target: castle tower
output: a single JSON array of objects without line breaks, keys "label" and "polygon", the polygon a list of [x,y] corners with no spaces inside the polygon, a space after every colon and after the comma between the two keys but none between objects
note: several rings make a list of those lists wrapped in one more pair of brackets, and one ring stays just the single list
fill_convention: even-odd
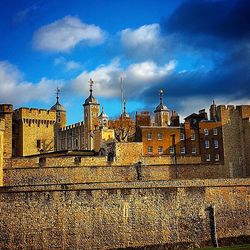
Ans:
[{"label": "castle tower", "polygon": [[100,115],[98,116],[99,124],[100,128],[103,129],[107,129],[108,127],[108,117],[104,110],[103,106],[102,108],[102,111]]},{"label": "castle tower", "polygon": [[211,106],[210,107],[210,120],[214,121],[218,121],[217,113],[217,109],[214,99],[213,102]]},{"label": "castle tower", "polygon": [[159,91],[160,99],[160,103],[156,108],[154,112],[155,114],[155,125],[158,126],[165,126],[170,125],[170,116],[169,109],[164,105],[163,100],[163,90],[161,90]]},{"label": "castle tower", "polygon": [[3,157],[6,158],[11,158],[12,156],[12,127],[13,109],[13,105],[9,104],[4,104],[0,105],[0,118],[4,119],[5,121],[5,127],[4,140],[3,149],[4,147],[4,152]]},{"label": "castle tower", "polygon": [[88,98],[85,101],[83,105],[84,109],[84,134],[85,148],[89,150],[93,150],[94,146],[93,135],[94,130],[96,130],[97,129],[99,124],[98,117],[98,116],[100,112],[100,106],[95,98],[94,99],[93,92],[93,86],[94,82],[91,78],[89,81],[90,85],[90,94]]},{"label": "castle tower", "polygon": [[60,90],[58,87],[56,90],[56,104],[52,106],[50,110],[52,110],[56,111],[56,120],[54,132],[55,134],[55,150],[56,152],[59,148],[59,130],[64,127],[66,127],[66,111],[64,107],[59,103],[59,98]]}]

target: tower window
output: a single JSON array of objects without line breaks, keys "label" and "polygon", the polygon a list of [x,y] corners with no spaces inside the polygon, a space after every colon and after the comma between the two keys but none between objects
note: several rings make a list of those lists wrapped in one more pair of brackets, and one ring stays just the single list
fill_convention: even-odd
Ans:
[{"label": "tower window", "polygon": [[181,147],[181,154],[185,154],[186,153],[185,148],[186,147]]},{"label": "tower window", "polygon": [[41,148],[41,140],[37,140],[37,148]]},{"label": "tower window", "polygon": [[210,154],[207,154],[206,157],[206,161],[210,161]]},{"label": "tower window", "polygon": [[149,132],[147,134],[147,140],[152,140],[152,134],[153,133]]},{"label": "tower window", "polygon": [[218,135],[218,131],[216,127],[214,130],[213,128],[213,135]]},{"label": "tower window", "polygon": [[214,140],[214,148],[219,148],[219,144],[218,140]]},{"label": "tower window", "polygon": [[158,154],[163,154],[163,148],[164,147],[160,146],[158,148]]},{"label": "tower window", "polygon": [[174,150],[174,146],[170,146],[169,148],[169,152],[170,154],[174,154],[175,153]]},{"label": "tower window", "polygon": [[191,134],[191,140],[194,141],[196,139],[195,134]]},{"label": "tower window", "polygon": [[157,138],[159,139],[157,140],[162,140],[162,133],[158,133]]},{"label": "tower window", "polygon": [[220,160],[220,156],[221,155],[217,154],[215,156],[215,161],[219,161]]},{"label": "tower window", "polygon": [[210,148],[210,145],[209,140],[205,140],[205,147],[206,149]]},{"label": "tower window", "polygon": [[181,133],[180,136],[180,140],[185,140],[185,136],[184,133]]},{"label": "tower window", "polygon": [[193,147],[192,150],[192,154],[196,154],[196,147]]},{"label": "tower window", "polygon": [[206,127],[204,130],[204,134],[207,135],[209,135],[209,131]]},{"label": "tower window", "polygon": [[152,146],[148,146],[148,154],[153,154],[153,147]]}]

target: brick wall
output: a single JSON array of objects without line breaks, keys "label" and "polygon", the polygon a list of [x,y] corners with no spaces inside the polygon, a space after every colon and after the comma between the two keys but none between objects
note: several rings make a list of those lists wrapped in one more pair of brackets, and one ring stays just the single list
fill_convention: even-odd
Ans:
[{"label": "brick wall", "polygon": [[0,226],[0,249],[56,249],[110,249],[148,246],[148,249],[172,249],[183,249],[202,246],[211,246],[210,231],[211,233],[209,214],[207,210],[211,205],[215,205],[215,213],[217,225],[217,232],[220,246],[229,242],[249,242],[250,236],[250,192],[249,179],[239,180],[182,181],[164,182],[123,183],[108,184],[43,186],[3,188],[0,189],[0,205],[1,209]]}]

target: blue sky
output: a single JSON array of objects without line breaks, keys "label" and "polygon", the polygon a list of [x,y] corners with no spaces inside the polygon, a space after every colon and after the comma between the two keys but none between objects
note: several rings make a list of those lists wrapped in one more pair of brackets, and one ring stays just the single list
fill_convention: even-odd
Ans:
[{"label": "blue sky", "polygon": [[207,108],[214,98],[218,104],[250,104],[250,0],[195,0],[191,1],[177,0],[166,1],[158,0],[119,0],[115,1],[107,0],[59,0],[0,0],[0,103],[13,103],[16,108],[23,106],[43,108],[49,108],[55,103],[55,90],[58,85],[62,90],[60,100],[67,110],[68,124],[83,120],[82,104],[88,95],[88,78],[94,78],[94,93],[110,117],[117,117],[120,112],[120,77],[124,77],[124,89],[127,100],[127,109],[132,115],[136,111],[148,110],[152,112],[158,101],[158,89],[165,89],[165,102],[170,109],[175,109],[183,116],[202,108]]}]

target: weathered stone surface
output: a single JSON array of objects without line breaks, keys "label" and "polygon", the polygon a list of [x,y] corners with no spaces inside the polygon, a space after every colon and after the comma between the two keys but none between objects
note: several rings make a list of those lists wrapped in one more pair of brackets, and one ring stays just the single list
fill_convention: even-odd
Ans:
[{"label": "weathered stone surface", "polygon": [[1,210],[0,229],[0,249],[103,249],[130,248],[149,246],[145,249],[168,249],[164,247],[174,245],[176,249],[185,249],[189,246],[211,245],[209,216],[206,210],[210,205],[215,205],[218,239],[225,240],[229,238],[250,240],[250,179],[239,179],[237,180],[207,180],[151,182],[113,183],[62,185],[25,186],[21,187],[6,187],[0,189],[0,206]]}]

